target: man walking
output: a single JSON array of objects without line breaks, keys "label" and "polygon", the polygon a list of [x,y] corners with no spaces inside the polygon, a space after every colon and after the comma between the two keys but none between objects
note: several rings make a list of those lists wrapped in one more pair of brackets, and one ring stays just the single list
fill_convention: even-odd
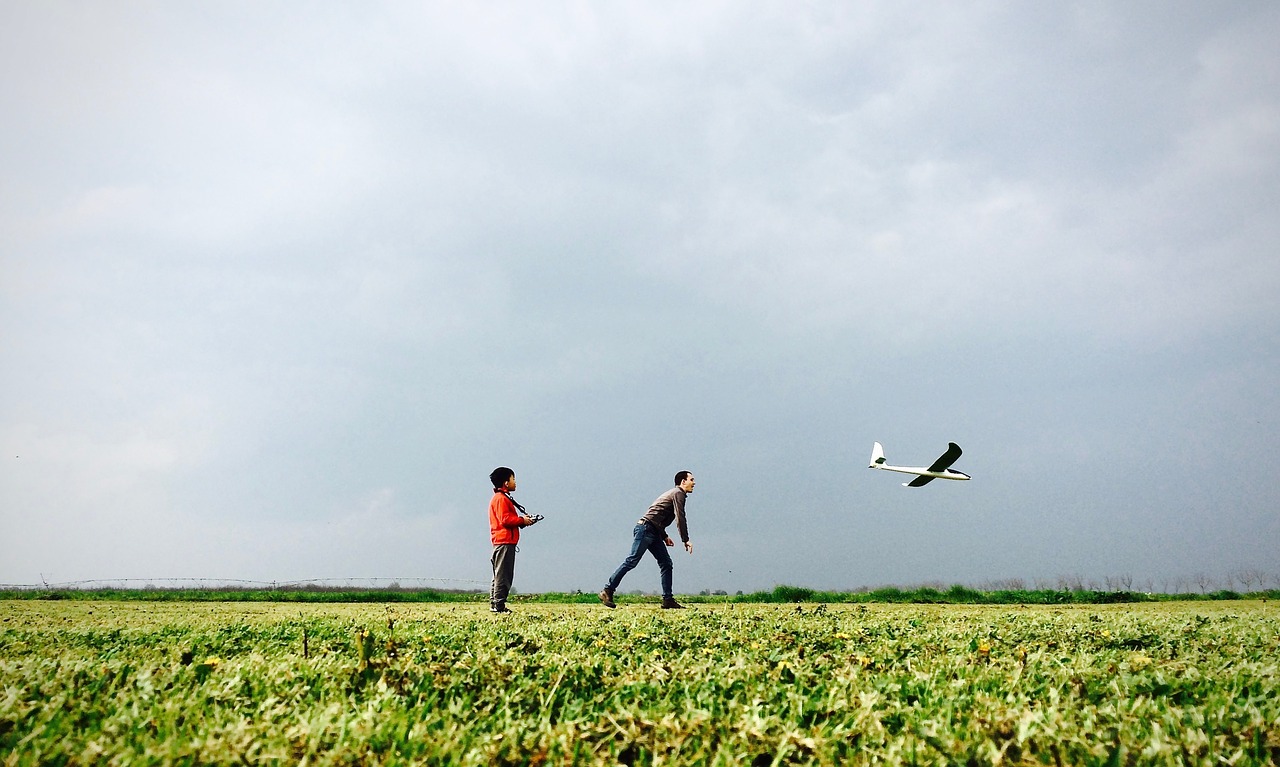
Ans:
[{"label": "man walking", "polygon": [[492,472],[490,477],[494,490],[489,507],[489,515],[493,548],[491,559],[493,574],[491,589],[491,613],[511,613],[505,604],[513,581],[515,557],[520,536],[520,528],[534,524],[538,520],[525,514],[524,510],[510,495],[517,487],[514,470],[506,467],[499,467]]},{"label": "man walking", "polygon": [[665,548],[675,546],[665,529],[675,521],[684,547],[689,554],[693,554],[693,546],[689,538],[685,509],[686,496],[694,491],[695,481],[690,471],[680,471],[675,476],[675,487],[659,496],[637,523],[633,531],[633,541],[631,552],[609,579],[605,587],[598,595],[601,602],[610,609],[616,607],[613,597],[623,577],[630,571],[635,568],[646,551],[652,554],[660,568],[663,600],[662,609],[684,609],[674,598],[672,588],[673,562]]}]

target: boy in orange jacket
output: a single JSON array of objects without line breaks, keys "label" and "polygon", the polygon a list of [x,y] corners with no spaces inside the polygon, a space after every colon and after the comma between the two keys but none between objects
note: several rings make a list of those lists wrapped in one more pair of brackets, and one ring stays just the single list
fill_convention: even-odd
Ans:
[{"label": "boy in orange jacket", "polygon": [[515,557],[520,536],[520,528],[534,524],[539,519],[525,514],[523,509],[510,495],[517,487],[514,470],[506,467],[498,467],[490,475],[494,490],[489,507],[489,514],[493,551],[491,557],[493,571],[490,611],[494,613],[510,613],[505,603],[513,581]]}]

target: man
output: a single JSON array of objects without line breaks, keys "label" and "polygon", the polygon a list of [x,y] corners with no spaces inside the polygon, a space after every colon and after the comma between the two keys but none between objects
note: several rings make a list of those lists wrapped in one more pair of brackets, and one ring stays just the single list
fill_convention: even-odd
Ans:
[{"label": "man", "polygon": [[494,490],[489,507],[489,513],[493,551],[491,557],[493,576],[491,588],[491,613],[510,613],[505,603],[513,581],[515,557],[520,536],[520,528],[534,524],[538,520],[525,514],[523,509],[510,495],[517,487],[514,470],[506,467],[498,467],[490,475]]},{"label": "man", "polygon": [[682,605],[675,600],[672,591],[672,560],[665,548],[674,547],[674,543],[665,530],[674,520],[687,553],[693,554],[693,546],[689,538],[685,510],[686,496],[694,491],[695,479],[689,471],[680,471],[675,476],[675,487],[659,496],[638,522],[633,530],[633,545],[630,553],[609,579],[605,587],[598,595],[601,602],[610,609],[616,607],[613,596],[623,577],[638,564],[646,550],[657,560],[660,569],[663,599],[662,609],[684,609]]}]

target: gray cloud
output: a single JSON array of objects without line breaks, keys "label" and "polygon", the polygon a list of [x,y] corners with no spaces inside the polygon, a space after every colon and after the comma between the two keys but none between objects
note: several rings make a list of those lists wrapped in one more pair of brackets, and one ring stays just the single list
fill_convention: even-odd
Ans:
[{"label": "gray cloud", "polygon": [[[1273,475],[1276,348],[1280,64],[1270,52],[1280,16],[1268,3],[1179,8],[1079,3],[1051,9],[998,5],[409,6],[274,5],[204,7],[48,4],[0,9],[0,245],[0,446],[0,582],[138,577],[302,578],[389,575],[486,580],[485,475],[498,463],[517,468],[522,502],[550,517],[522,546],[518,589],[595,589],[625,552],[628,523],[684,467],[701,480],[690,510],[698,555],[678,558],[678,587],[752,589],[787,581],[824,587],[1129,573],[1154,584],[1253,567],[1279,573]],[[954,439],[975,482],[911,492],[862,464],[877,438],[902,462],[926,462]],[[653,588],[641,570],[625,586]]]}]

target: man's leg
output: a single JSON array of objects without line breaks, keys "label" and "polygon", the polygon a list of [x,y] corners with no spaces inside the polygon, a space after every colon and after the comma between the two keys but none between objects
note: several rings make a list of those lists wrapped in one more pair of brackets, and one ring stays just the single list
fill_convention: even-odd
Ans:
[{"label": "man's leg", "polygon": [[664,602],[673,600],[673,563],[665,543],[665,539],[658,537],[653,540],[648,549],[657,561],[660,570],[662,593]]},{"label": "man's leg", "polygon": [[645,551],[647,544],[646,533],[649,529],[648,525],[639,522],[633,530],[633,543],[630,553],[609,579],[605,587],[605,591],[612,595],[616,590],[625,575],[637,566]]}]

